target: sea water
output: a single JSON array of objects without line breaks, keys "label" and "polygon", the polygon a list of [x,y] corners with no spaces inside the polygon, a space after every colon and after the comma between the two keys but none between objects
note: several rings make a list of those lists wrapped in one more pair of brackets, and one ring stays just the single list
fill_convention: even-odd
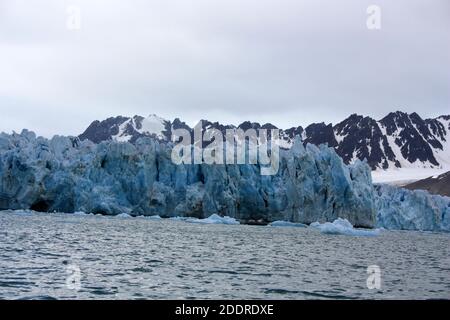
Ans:
[{"label": "sea water", "polygon": [[[345,235],[323,234],[316,228],[281,227],[190,223],[181,219],[131,218],[125,215],[118,217],[78,214],[58,214],[0,211],[0,299],[7,299],[396,299],[450,299],[450,234],[441,233],[381,230],[375,237],[362,237]],[[379,282],[372,282],[374,276],[378,277]]]}]

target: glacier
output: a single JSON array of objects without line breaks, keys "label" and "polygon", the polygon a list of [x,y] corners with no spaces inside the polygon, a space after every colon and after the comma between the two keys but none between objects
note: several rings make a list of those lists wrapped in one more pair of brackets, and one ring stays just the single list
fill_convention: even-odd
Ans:
[{"label": "glacier", "polygon": [[383,185],[375,185],[377,214],[376,225],[385,229],[402,230],[446,231],[450,232],[450,198],[438,195],[433,195],[423,190],[409,190],[388,185]]},{"label": "glacier", "polygon": [[31,131],[24,130],[19,134],[0,133],[0,210],[31,210],[49,212],[84,212],[107,215],[154,216],[205,219],[212,217],[229,217],[241,223],[261,223],[266,224],[276,221],[307,224],[315,222],[332,222],[339,218],[345,219],[355,227],[417,230],[450,231],[449,198],[434,196],[424,193],[373,185],[369,165],[359,160],[347,166],[333,149],[325,145],[303,145],[298,136],[289,150],[280,150],[280,166],[277,174],[272,176],[261,176],[259,165],[241,165],[175,164],[170,160],[173,144],[148,137],[139,138],[133,144],[128,142],[106,141],[97,144],[72,137],[56,136],[50,139],[38,137]]}]

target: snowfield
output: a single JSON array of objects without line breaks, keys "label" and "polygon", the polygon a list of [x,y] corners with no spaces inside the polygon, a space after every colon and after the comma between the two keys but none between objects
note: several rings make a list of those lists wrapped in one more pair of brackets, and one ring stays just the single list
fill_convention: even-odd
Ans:
[{"label": "snowfield", "polygon": [[371,172],[373,183],[383,183],[400,186],[404,185],[423,179],[433,176],[439,175],[444,173],[450,171],[450,167],[440,169],[434,168],[398,168],[385,170],[379,169]]}]

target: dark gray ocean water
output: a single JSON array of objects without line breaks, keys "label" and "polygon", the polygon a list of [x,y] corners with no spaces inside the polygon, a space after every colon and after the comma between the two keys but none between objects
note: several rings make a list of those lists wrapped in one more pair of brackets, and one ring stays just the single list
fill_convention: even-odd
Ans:
[{"label": "dark gray ocean water", "polygon": [[[383,231],[378,237],[357,237],[321,234],[318,230],[306,228],[230,225],[203,225],[177,221],[62,214],[20,214],[16,212],[0,212],[0,298],[5,299],[205,299],[357,299],[363,298],[388,299],[409,299],[450,298],[450,235],[441,233],[394,231]],[[367,286],[367,268],[371,265],[379,266],[382,288],[369,290]]]}]

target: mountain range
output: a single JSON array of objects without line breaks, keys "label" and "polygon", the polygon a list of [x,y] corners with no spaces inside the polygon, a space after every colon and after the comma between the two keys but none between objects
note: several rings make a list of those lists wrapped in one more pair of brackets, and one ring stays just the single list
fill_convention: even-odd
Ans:
[{"label": "mountain range", "polygon": [[[371,117],[353,114],[337,124],[313,123],[305,127],[300,126],[280,130],[282,142],[281,147],[287,149],[291,147],[295,136],[300,135],[305,145],[309,143],[317,145],[325,143],[334,148],[346,164],[352,163],[357,159],[362,160],[366,159],[372,170],[383,169],[408,168],[425,169],[443,169],[450,168],[450,115],[443,115],[436,118],[423,119],[416,113],[407,113],[399,111],[390,113],[380,120],[376,120]],[[178,118],[172,121],[167,120],[153,114],[147,117],[138,116],[130,117],[119,116],[100,121],[96,120],[78,137],[82,140],[87,139],[95,143],[110,140],[134,143],[139,137],[150,136],[163,141],[171,141],[172,130],[182,128],[192,131],[194,129]],[[245,121],[237,126],[202,120],[202,126],[203,130],[214,128],[224,133],[228,129],[280,129],[270,123],[262,124],[255,122]]]}]

